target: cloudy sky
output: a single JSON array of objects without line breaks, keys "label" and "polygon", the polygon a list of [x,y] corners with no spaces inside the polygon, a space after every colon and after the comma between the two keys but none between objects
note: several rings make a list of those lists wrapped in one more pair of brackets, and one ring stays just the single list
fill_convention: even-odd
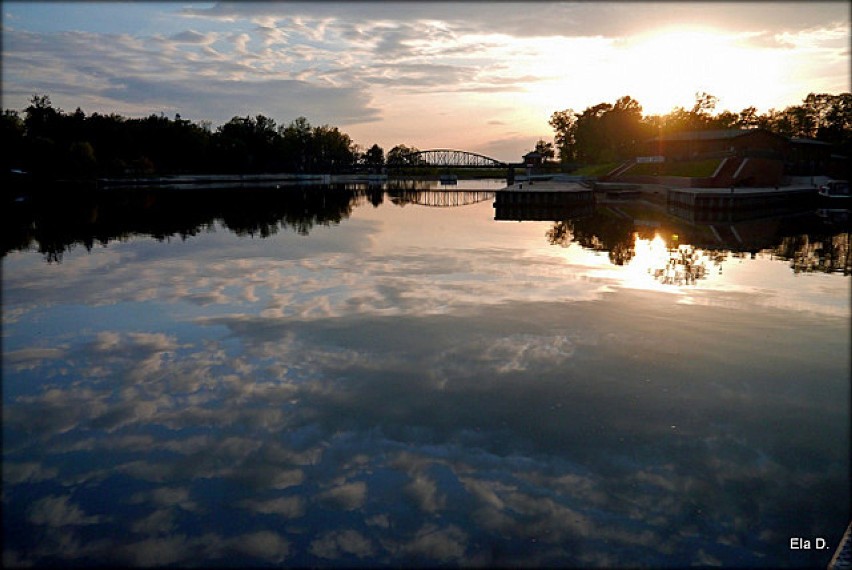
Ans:
[{"label": "cloudy sky", "polygon": [[2,107],[23,110],[33,93],[47,93],[61,109],[140,116],[161,112],[218,126],[233,116],[262,113],[284,124],[303,115],[313,124],[337,125],[364,148],[376,142],[386,149],[401,143],[424,149],[447,147],[479,152],[512,161],[542,138],[553,137],[547,121],[552,112],[570,107],[576,111],[629,94],[640,102],[646,113],[664,113],[676,106],[690,107],[697,91],[719,96],[719,108],[737,111],[753,104],[760,111],[799,103],[810,92],[840,93],[850,90],[850,10],[848,2],[676,3],[491,3],[364,2],[280,3],[93,3],[3,2]]}]

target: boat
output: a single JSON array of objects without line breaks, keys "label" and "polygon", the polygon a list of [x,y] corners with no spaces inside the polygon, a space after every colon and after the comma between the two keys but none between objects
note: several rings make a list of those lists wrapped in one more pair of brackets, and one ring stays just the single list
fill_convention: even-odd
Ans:
[{"label": "boat", "polygon": [[819,189],[818,193],[821,205],[833,207],[841,207],[848,208],[850,203],[850,199],[849,182],[845,180],[831,180],[822,185]]}]

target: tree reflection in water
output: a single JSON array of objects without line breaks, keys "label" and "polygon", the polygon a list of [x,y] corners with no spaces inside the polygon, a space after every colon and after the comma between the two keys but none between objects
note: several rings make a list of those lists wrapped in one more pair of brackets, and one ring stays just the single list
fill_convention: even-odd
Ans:
[{"label": "tree reflection in water", "polygon": [[[663,239],[658,234],[651,240],[644,239],[635,234],[634,250],[649,250],[651,255],[641,257],[649,261],[646,271],[661,283],[669,285],[694,285],[697,280],[705,277],[710,263],[721,272],[721,261],[725,260],[725,255],[718,252],[701,250],[689,245],[681,245],[675,248],[667,247]],[[638,254],[635,259],[640,259]]]},{"label": "tree reflection in water", "polygon": [[25,201],[9,205],[3,210],[2,256],[11,251],[34,249],[42,253],[48,262],[61,262],[63,254],[80,244],[90,251],[96,244],[105,245],[113,241],[126,241],[135,236],[146,235],[163,242],[175,236],[185,240],[203,231],[211,231],[217,224],[239,236],[267,238],[285,228],[307,236],[316,225],[326,226],[340,223],[350,216],[354,207],[368,197],[375,204],[376,196],[369,197],[364,188],[336,187],[314,188],[306,187],[233,189],[173,190],[143,189],[112,192],[65,194],[47,191],[36,194]]},{"label": "tree reflection in water", "polygon": [[[751,229],[747,224],[739,226],[739,230],[719,228],[723,233],[721,237],[716,228],[708,225],[676,229],[635,231],[633,220],[624,218],[614,219],[597,213],[582,219],[557,221],[545,232],[548,244],[566,247],[575,244],[592,251],[606,252],[611,263],[618,266],[631,266],[634,277],[646,273],[661,283],[669,285],[692,285],[708,276],[711,269],[721,274],[723,262],[730,257],[765,255],[775,259],[788,260],[794,273],[820,272],[852,275],[852,263],[848,228],[827,225],[816,217],[800,213],[798,217],[787,219],[761,220]],[[667,247],[662,235],[670,235],[671,244]],[[748,242],[739,241],[740,234],[748,235]],[[704,236],[714,231],[716,236],[709,240]],[[731,242],[723,240],[729,233],[732,238]]]},{"label": "tree reflection in water", "polygon": [[[210,189],[195,191],[159,191],[152,189],[121,192],[64,194],[54,191],[39,192],[23,203],[14,202],[3,207],[0,255],[35,248],[49,262],[61,262],[63,253],[80,244],[90,251],[95,245],[127,240],[142,234],[163,241],[177,236],[183,240],[219,226],[238,235],[267,238],[286,228],[307,236],[316,225],[327,226],[344,222],[360,204],[382,205],[386,200],[395,205],[463,206],[491,198],[491,191],[443,193],[434,191],[434,184],[422,181],[410,181],[385,188],[358,184],[315,187],[259,188],[248,190]],[[673,245],[646,270],[663,284],[690,285],[705,277],[711,264],[721,272],[721,262],[730,256],[763,254],[789,261],[795,273],[822,272],[852,275],[848,219],[830,223],[812,212],[740,222],[734,226],[673,223],[651,230],[637,231],[634,220],[599,208],[590,215],[583,214],[574,219],[557,221],[545,232],[548,243],[565,247],[575,244],[592,251],[606,252],[612,265],[625,266],[635,262],[639,240],[653,240],[655,233],[672,237],[677,234],[684,245]]]},{"label": "tree reflection in water", "polygon": [[786,237],[772,251],[773,255],[790,261],[791,267],[795,273],[824,272],[852,275],[852,260],[850,256],[850,246],[849,231],[831,236],[813,238],[806,234]]}]

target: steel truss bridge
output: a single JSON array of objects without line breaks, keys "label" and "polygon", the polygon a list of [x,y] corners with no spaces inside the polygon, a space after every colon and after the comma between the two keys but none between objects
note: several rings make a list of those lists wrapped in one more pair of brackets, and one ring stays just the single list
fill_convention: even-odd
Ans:
[{"label": "steel truss bridge", "polygon": [[467,190],[433,191],[412,191],[408,190],[399,192],[389,192],[389,197],[392,202],[399,205],[406,204],[413,204],[430,207],[457,207],[470,205],[485,201],[494,199],[495,191]]},{"label": "steel truss bridge", "polygon": [[466,151],[449,149],[432,149],[430,150],[423,150],[401,156],[399,162],[390,166],[399,168],[422,167],[463,168],[505,168],[511,165],[483,155]]}]

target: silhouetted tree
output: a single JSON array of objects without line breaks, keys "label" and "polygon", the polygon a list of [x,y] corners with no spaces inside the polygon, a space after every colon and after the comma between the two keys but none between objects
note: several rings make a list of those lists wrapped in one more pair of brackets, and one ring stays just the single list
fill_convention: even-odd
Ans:
[{"label": "silhouetted tree", "polygon": [[376,144],[374,144],[364,153],[363,160],[364,165],[372,172],[376,173],[381,172],[385,162],[383,149]]},{"label": "silhouetted tree", "polygon": [[387,166],[407,166],[414,165],[418,159],[409,155],[419,152],[416,147],[409,147],[403,144],[401,144],[393,147],[387,154]]},{"label": "silhouetted tree", "polygon": [[278,140],[280,136],[274,120],[258,113],[255,117],[234,117],[227,123],[218,129],[216,142],[227,152],[235,153],[230,162],[233,169],[238,171],[261,172],[269,171],[277,161],[276,155],[279,150]]},{"label": "silhouetted tree", "polygon": [[621,160],[634,156],[639,143],[647,137],[647,133],[642,122],[642,106],[636,100],[629,96],[623,96],[617,100],[613,107],[604,117],[605,124],[610,148],[617,159]]},{"label": "silhouetted tree", "polygon": [[575,157],[582,162],[590,163],[622,160],[634,155],[637,145],[648,136],[648,130],[642,121],[642,106],[628,95],[618,99],[615,104],[603,103],[588,108],[581,114],[576,116],[576,124],[573,131]]},{"label": "silhouetted tree", "polygon": [[31,99],[30,104],[25,110],[26,117],[24,123],[27,135],[33,137],[43,137],[52,138],[57,127],[57,120],[61,113],[61,110],[54,109],[48,95],[42,95],[34,94]]},{"label": "silhouetted tree", "polygon": [[76,141],[69,146],[69,170],[74,177],[88,178],[92,176],[96,173],[97,163],[95,152],[93,146],[87,141]]},{"label": "silhouetted tree", "polygon": [[737,126],[744,128],[754,128],[758,126],[758,115],[755,107],[751,106],[740,111],[737,121]]},{"label": "silhouetted tree", "polygon": [[311,133],[310,146],[310,172],[338,173],[351,170],[355,162],[355,151],[353,142],[347,134],[340,132],[338,128],[325,125],[314,128]]},{"label": "silhouetted tree", "polygon": [[0,167],[2,167],[4,173],[12,169],[20,169],[24,168],[24,138],[25,130],[24,123],[16,111],[10,110],[4,110],[0,117],[0,147],[4,148],[0,156]]},{"label": "silhouetted tree", "polygon": [[549,120],[549,125],[554,129],[555,133],[554,140],[559,153],[559,160],[564,163],[574,161],[577,157],[575,136],[577,121],[577,117],[573,110],[569,108],[561,111],[557,111],[552,114]]},{"label": "silhouetted tree", "polygon": [[539,139],[536,143],[534,151],[540,154],[545,162],[554,158],[555,154],[552,143],[544,141],[543,139]]},{"label": "silhouetted tree", "polygon": [[285,170],[299,173],[308,171],[308,155],[311,138],[311,125],[305,117],[300,116],[289,124],[286,128],[278,129],[282,140],[282,147],[285,163]]}]

